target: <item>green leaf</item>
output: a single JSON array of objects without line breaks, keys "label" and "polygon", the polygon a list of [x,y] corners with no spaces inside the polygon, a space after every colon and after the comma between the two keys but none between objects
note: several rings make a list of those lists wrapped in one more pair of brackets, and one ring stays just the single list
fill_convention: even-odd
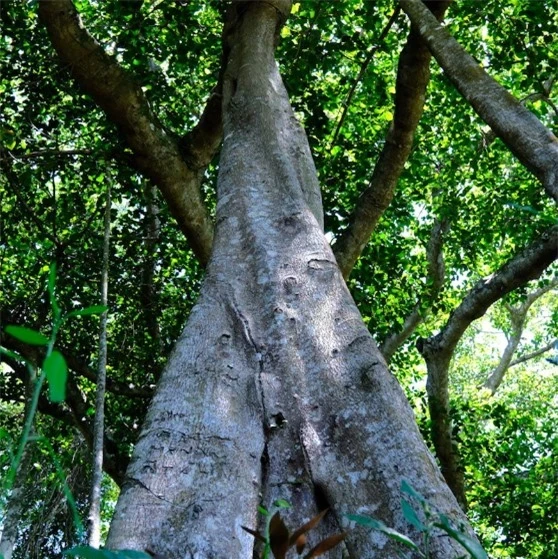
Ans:
[{"label": "green leaf", "polygon": [[107,311],[108,307],[104,305],[96,305],[77,310],[69,312],[66,317],[68,318],[76,316],[86,316],[90,315],[101,314]]},{"label": "green leaf", "polygon": [[426,504],[426,499],[418,492],[405,480],[403,480],[401,484],[401,491],[409,495],[414,498],[419,502],[424,504],[425,502]]},{"label": "green leaf", "polygon": [[359,515],[345,515],[348,519],[361,525],[367,527],[380,531],[391,539],[400,543],[416,551],[420,551],[419,547],[408,537],[387,526],[382,522],[370,517]]},{"label": "green leaf", "polygon": [[3,354],[15,360],[22,362],[31,367],[33,367],[32,363],[22,356],[18,354],[0,346],[0,354]]},{"label": "green leaf", "polygon": [[291,504],[287,501],[283,499],[277,499],[273,504],[275,507],[289,509],[287,508],[291,508]]},{"label": "green leaf", "polygon": [[67,364],[62,354],[55,349],[45,360],[43,364],[43,368],[48,382],[49,390],[49,397],[51,401],[55,403],[64,401],[66,392],[67,370]]},{"label": "green leaf", "polygon": [[422,532],[426,531],[426,527],[421,521],[418,516],[416,512],[409,502],[404,499],[403,498],[401,503],[403,514],[406,520],[417,529]]},{"label": "green leaf", "polygon": [[87,546],[78,546],[65,551],[62,555],[72,557],[78,557],[82,559],[152,559],[151,555],[141,551],[131,550],[117,550],[113,551],[106,549],[97,549]]},{"label": "green leaf", "polygon": [[35,330],[26,327],[16,326],[6,326],[5,332],[13,337],[30,345],[44,346],[49,344],[49,339],[39,332]]},{"label": "green leaf", "polygon": [[440,513],[440,522],[433,524],[444,531],[453,539],[459,543],[472,555],[473,559],[488,559],[488,555],[479,543],[475,540],[454,527],[446,516]]}]

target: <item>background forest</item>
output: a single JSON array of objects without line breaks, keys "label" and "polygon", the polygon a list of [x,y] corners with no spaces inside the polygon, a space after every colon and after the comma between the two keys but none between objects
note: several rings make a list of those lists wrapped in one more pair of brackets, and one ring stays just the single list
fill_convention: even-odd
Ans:
[{"label": "background forest", "polygon": [[[42,348],[26,346],[3,332],[6,325],[28,326],[49,335],[52,318],[47,286],[51,262],[57,264],[56,297],[65,312],[100,304],[105,205],[111,187],[107,338],[108,346],[105,451],[102,514],[106,531],[134,441],[160,373],[197,297],[203,271],[157,189],[135,169],[130,151],[110,121],[61,64],[37,15],[37,1],[0,3],[0,337],[2,347],[40,365]],[[426,441],[430,441],[431,426],[426,393],[426,366],[416,344],[436,334],[480,279],[489,277],[557,222],[554,201],[467,104],[433,60],[423,116],[417,128],[412,150],[393,197],[347,282],[360,311],[409,398]],[[558,558],[558,277],[555,263],[534,280],[498,300],[485,316],[470,325],[455,351],[450,370],[450,398],[454,440],[462,459],[469,516],[491,558]],[[393,117],[397,62],[409,28],[407,17],[388,1],[305,1],[295,3],[276,54],[291,102],[308,135],[321,182],[327,236],[334,248],[362,191],[367,187]],[[219,0],[134,1],[75,1],[87,30],[140,84],[156,117],[171,136],[182,137],[197,121],[219,74],[224,3]],[[50,441],[54,454],[39,441],[33,443],[21,466],[26,481],[17,488],[21,507],[13,559],[59,557],[62,549],[79,541],[60,475],[62,471],[83,519],[88,510],[99,335],[99,316],[74,317],[58,334],[57,344],[70,368],[65,403],[52,403],[44,391],[34,429]],[[554,2],[519,0],[460,1],[451,5],[444,21],[451,32],[480,64],[552,131],[558,122],[558,10]],[[0,364],[0,474],[3,486],[24,419],[30,374],[26,366],[7,354]],[[206,204],[214,210],[218,155],[206,170],[203,185]],[[2,492],[0,523],[7,515],[7,492]]]}]

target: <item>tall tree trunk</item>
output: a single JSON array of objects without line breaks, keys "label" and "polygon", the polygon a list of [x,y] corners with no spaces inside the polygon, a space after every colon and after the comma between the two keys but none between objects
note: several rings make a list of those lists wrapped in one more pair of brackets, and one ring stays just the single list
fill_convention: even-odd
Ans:
[{"label": "tall tree trunk", "polygon": [[[93,432],[92,458],[92,474],[89,512],[88,541],[90,546],[98,548],[100,543],[101,520],[100,516],[101,510],[101,490],[103,471],[104,437],[105,405],[107,353],[107,310],[101,314],[99,338],[99,354],[98,359],[95,413]],[[106,202],[104,221],[104,232],[101,283],[101,304],[106,306],[108,302],[108,280],[111,219],[110,215],[111,205],[111,186],[110,177],[107,185]],[[107,167],[107,177],[110,171]]]},{"label": "tall tree trunk", "polygon": [[[300,524],[327,503],[334,513],[318,538],[331,533],[347,513],[369,513],[414,537],[400,510],[400,483],[405,478],[438,509],[464,523],[465,519],[422,440],[402,390],[386,366],[352,300],[323,233],[319,186],[306,138],[295,119],[273,55],[279,25],[290,9],[290,0],[234,3],[225,32],[230,49],[223,94],[224,140],[220,162],[215,243],[202,292],[160,382],[135,449],[111,527],[108,547],[147,549],[164,558],[253,558],[254,540],[240,526],[257,527],[257,504],[268,506],[279,496],[293,503],[292,524]],[[350,533],[345,545],[349,558],[395,557],[395,545],[381,534],[357,529]],[[458,555],[458,545],[446,537],[436,537],[432,557],[446,559]],[[342,549],[330,553],[330,557],[341,557]]]}]

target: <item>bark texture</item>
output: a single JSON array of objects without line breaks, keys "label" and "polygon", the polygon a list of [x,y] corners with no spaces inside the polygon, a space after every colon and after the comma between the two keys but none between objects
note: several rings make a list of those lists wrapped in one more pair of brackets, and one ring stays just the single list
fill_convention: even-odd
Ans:
[{"label": "bark texture", "polygon": [[[257,527],[257,504],[268,506],[279,496],[294,504],[288,524],[300,524],[328,504],[334,512],[317,537],[336,532],[345,512],[375,515],[400,531],[411,532],[400,510],[401,480],[406,479],[439,510],[461,521],[465,520],[419,433],[404,394],[379,353],[350,296],[322,230],[319,187],[305,134],[296,122],[273,55],[278,27],[290,8],[288,1],[234,3],[225,35],[230,51],[224,86],[224,142],[220,163],[215,245],[200,296],[160,382],[135,449],[111,527],[108,547],[148,549],[161,558],[254,558],[254,540],[240,526]],[[357,529],[349,534],[345,549],[337,548],[328,556],[364,559],[396,556],[395,546],[380,533]],[[433,543],[432,557],[447,559],[459,555],[457,543],[438,536]]]},{"label": "bark texture", "polygon": [[550,196],[558,202],[558,138],[548,129],[510,93],[489,76],[474,58],[470,56],[436,19],[421,0],[399,0],[399,4],[406,13],[444,72],[477,113],[503,141],[520,161],[539,179]]},{"label": "bark texture", "polygon": [[536,278],[558,257],[558,226],[554,226],[546,231],[542,236],[508,262],[490,277],[482,279],[478,282],[451,315],[446,324],[439,334],[426,340],[419,340],[417,346],[426,362],[428,371],[427,386],[428,399],[431,422],[432,440],[437,456],[440,461],[443,475],[462,506],[466,507],[465,491],[463,473],[458,451],[453,441],[450,414],[449,389],[449,370],[450,362],[456,347],[463,334],[471,322],[483,316],[491,305],[515,289]]}]

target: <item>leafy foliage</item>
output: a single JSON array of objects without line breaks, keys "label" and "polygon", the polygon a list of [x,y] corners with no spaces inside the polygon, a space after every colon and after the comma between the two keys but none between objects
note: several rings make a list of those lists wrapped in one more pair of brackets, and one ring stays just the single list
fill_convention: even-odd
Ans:
[{"label": "leafy foliage", "polygon": [[[460,544],[470,555],[471,559],[488,559],[487,554],[477,542],[462,530],[455,527],[448,517],[433,510],[426,499],[404,480],[401,486],[401,491],[413,499],[420,507],[424,520],[423,522],[414,507],[404,497],[401,502],[402,511],[405,518],[422,536],[422,545],[418,545],[408,537],[387,526],[381,521],[362,515],[347,515],[348,519],[360,525],[382,532],[389,538],[395,541],[417,553],[419,557],[426,559],[430,558],[430,541],[436,529],[443,531]],[[467,559],[466,555],[461,559]]]},{"label": "leafy foliage", "polygon": [[[105,184],[113,185],[109,336],[108,445],[123,470],[157,379],[198,294],[202,273],[164,203],[130,163],[130,153],[107,118],[70,78],[68,68],[58,62],[46,32],[37,18],[37,2],[6,2],[1,6],[0,61],[0,276],[1,344],[7,346],[0,369],[0,407],[2,479],[6,479],[23,413],[29,367],[44,365],[50,396],[40,395],[38,425],[53,447],[81,511],[87,502],[85,445],[94,401],[95,330],[87,316],[97,313]],[[491,134],[434,64],[426,106],[411,156],[392,202],[352,275],[348,285],[372,333],[380,343],[401,325],[417,303],[426,320],[390,364],[415,405],[421,427],[427,432],[423,366],[414,345],[418,336],[427,337],[438,330],[474,281],[489,274],[556,220],[553,204],[542,195],[540,185]],[[392,2],[306,0],[295,3],[279,44],[278,60],[295,109],[308,134],[322,184],[327,233],[333,243],[344,228],[384,144],[392,113],[398,57],[409,29],[406,19],[400,13],[384,39],[379,40],[395,8]],[[532,381],[526,369],[495,402],[485,403],[469,395],[489,368],[488,359],[480,359],[479,345],[463,346],[454,370],[454,419],[466,466],[472,517],[491,551],[499,557],[549,558],[557,554],[556,480],[555,387],[552,379]],[[222,1],[142,2],[101,2],[76,1],[85,26],[134,78],[145,93],[155,114],[172,136],[181,137],[196,123],[220,70]],[[454,3],[447,23],[463,45],[503,84],[549,127],[556,123],[557,16],[550,3],[516,0],[505,3],[488,0],[480,12],[475,2]],[[25,542],[35,540],[34,556],[59,557],[63,546],[76,542],[66,527],[57,470],[46,458],[47,449],[33,444],[32,468],[38,482],[27,484],[26,502],[31,503],[13,558],[33,557]],[[448,278],[433,308],[428,299],[426,250],[432,224],[444,218],[451,224],[443,245]],[[533,348],[557,330],[558,302],[552,298],[532,341]],[[61,305],[72,325],[57,332],[55,348],[45,360],[52,317]],[[203,195],[212,208],[218,156],[206,173]],[[57,263],[56,298],[50,263]],[[114,500],[114,486],[106,492],[106,503]],[[276,530],[285,532],[278,516]]]}]

